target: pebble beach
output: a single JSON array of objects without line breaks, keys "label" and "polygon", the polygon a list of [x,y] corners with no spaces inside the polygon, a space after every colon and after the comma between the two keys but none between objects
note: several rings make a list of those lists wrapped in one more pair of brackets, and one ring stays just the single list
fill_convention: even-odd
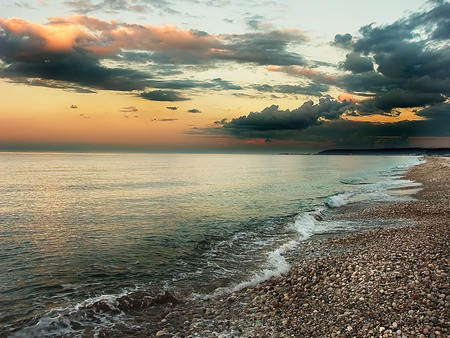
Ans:
[{"label": "pebble beach", "polygon": [[[174,298],[171,306],[162,313],[157,327],[143,327],[141,332],[133,332],[133,336],[182,337],[450,337],[450,158],[440,157],[428,157],[423,163],[410,169],[404,178],[422,183],[422,189],[414,195],[414,201],[393,203],[360,210],[349,210],[338,216],[350,219],[377,219],[390,222],[392,226],[368,231],[327,238],[317,238],[303,243],[295,250],[303,254],[291,253],[292,266],[288,273],[271,279],[261,284],[229,294],[205,300],[191,300],[179,302]],[[396,226],[398,219],[402,219],[402,227]]]}]

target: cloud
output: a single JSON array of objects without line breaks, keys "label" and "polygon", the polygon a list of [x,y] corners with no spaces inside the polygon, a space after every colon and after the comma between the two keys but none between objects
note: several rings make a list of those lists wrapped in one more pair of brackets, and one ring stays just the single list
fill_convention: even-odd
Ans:
[{"label": "cloud", "polygon": [[201,111],[199,109],[195,108],[191,109],[190,110],[189,108],[188,113],[201,113]]},{"label": "cloud", "polygon": [[182,97],[181,95],[174,91],[166,90],[155,90],[153,91],[140,93],[139,96],[145,99],[153,101],[168,101],[173,102],[178,101],[182,101],[191,100],[188,98]]},{"label": "cloud", "polygon": [[94,18],[80,15],[67,18],[52,18],[52,22],[64,23],[72,25],[81,25],[90,29],[90,45],[83,47],[99,54],[113,54],[122,49],[129,50],[154,51],[151,57],[154,62],[162,62],[176,64],[187,64],[208,63],[214,60],[226,60],[238,62],[251,62],[265,65],[270,64],[280,65],[300,64],[304,62],[299,54],[287,51],[291,45],[302,43],[309,39],[300,30],[274,30],[266,32],[260,32],[241,34],[222,35],[218,36],[209,34],[205,32],[196,30],[182,30],[173,25],[157,26],[106,22]]},{"label": "cloud", "polygon": [[253,88],[261,92],[275,92],[287,94],[295,94],[304,95],[319,96],[319,97],[324,95],[324,93],[328,91],[329,87],[328,85],[317,83],[310,83],[306,85],[291,85],[287,84],[279,85],[272,86],[267,84],[259,85],[254,85]]},{"label": "cloud", "polygon": [[167,89],[186,89],[201,88],[219,90],[240,90],[243,88],[241,86],[233,84],[232,82],[218,78],[216,78],[210,81],[201,81],[190,79],[164,80],[150,80],[146,83],[150,86],[154,88]]},{"label": "cloud", "polygon": [[120,109],[120,111],[126,113],[136,112],[139,110],[134,106],[125,106]]},{"label": "cloud", "polygon": [[220,90],[242,90],[243,88],[239,85],[233,84],[232,82],[225,80],[224,80],[221,78],[216,78],[212,81],[215,85],[214,87]]},{"label": "cloud", "polygon": [[280,110],[277,105],[273,105],[264,109],[260,112],[252,112],[246,116],[242,116],[238,118],[234,118],[229,122],[224,124],[223,128],[240,137],[244,136],[248,134],[252,135],[256,132],[260,132],[280,130],[302,130],[314,125],[318,125],[322,124],[324,120],[329,120],[338,119],[344,112],[355,110],[354,103],[346,101],[342,102],[334,100],[328,96],[320,99],[316,105],[313,101],[308,101],[298,108],[291,110]]},{"label": "cloud", "polygon": [[227,123],[228,121],[228,119],[226,118],[223,119],[219,121],[218,119],[218,121],[214,121],[214,124],[217,125],[223,125]]},{"label": "cloud", "polygon": [[361,100],[355,98],[354,95],[347,93],[343,93],[338,96],[339,101],[344,102],[342,101],[347,101],[360,102]]},{"label": "cloud", "polygon": [[167,106],[166,109],[171,110],[176,110],[179,108],[175,106]]},{"label": "cloud", "polygon": [[340,65],[343,69],[351,71],[353,73],[362,73],[372,71],[374,70],[373,63],[371,59],[370,58],[361,56],[359,53],[350,53],[346,55],[346,60]]},{"label": "cloud", "polygon": [[[102,89],[127,91],[137,89],[144,89],[147,76],[137,71],[129,69],[110,68],[100,65],[100,57],[82,46],[88,45],[96,39],[80,27],[57,23],[51,24],[46,26],[30,23],[22,19],[10,19],[6,20],[0,18],[0,58],[4,64],[0,72],[1,76],[13,79],[22,78],[37,78],[47,80],[63,81],[89,87]],[[93,20],[89,20],[90,24],[94,24]]]},{"label": "cloud", "polygon": [[[290,140],[304,144],[311,148],[321,149],[328,148],[371,148],[394,147],[408,147],[415,138],[422,137],[450,137],[450,131],[447,127],[450,123],[450,112],[447,105],[442,104],[419,111],[419,114],[430,119],[418,121],[403,121],[395,123],[385,123],[385,124],[355,121],[338,118],[318,121],[313,118],[298,124],[296,129],[289,121],[295,118],[287,111],[281,111],[280,116],[273,117],[278,114],[278,107],[268,107],[264,111],[268,109],[271,113],[264,117],[253,121],[247,120],[247,124],[217,124],[220,128],[210,128],[207,132],[214,134],[230,134],[242,139],[253,139]],[[270,115],[276,120],[285,120],[284,124],[270,122]],[[343,103],[343,110],[347,106]],[[253,127],[250,122],[254,123]]]},{"label": "cloud", "polygon": [[166,122],[172,122],[177,120],[179,119],[173,118],[166,118],[162,119],[158,119],[157,121]]},{"label": "cloud", "polygon": [[73,104],[69,107],[72,109],[77,109],[78,107],[78,106]]},{"label": "cloud", "polygon": [[28,3],[25,1],[16,1],[15,0],[14,5],[20,8],[35,9],[36,9],[36,8],[32,6]]},{"label": "cloud", "polygon": [[[86,53],[71,54],[69,53],[55,53],[57,54],[37,56],[33,60],[15,61],[10,63],[0,71],[0,76],[9,78],[26,77],[39,78],[69,82],[89,87],[101,89],[122,91],[141,90],[145,88],[145,83],[146,77],[141,73],[133,70],[114,68],[108,68],[100,65],[99,60]],[[0,46],[0,56],[5,51]],[[0,45],[3,43],[0,37]]]},{"label": "cloud", "polygon": [[325,74],[309,68],[298,66],[277,66],[272,65],[264,68],[269,71],[279,72],[283,72],[294,76],[306,78],[318,83],[330,84],[331,85],[338,83],[338,77],[333,75]]},{"label": "cloud", "polygon": [[[74,84],[63,81],[43,79],[39,78],[32,78],[16,77],[11,80],[13,83],[24,84],[31,86],[35,86],[51,88],[61,89],[66,91],[87,94],[95,93],[97,92],[87,88],[78,86]],[[0,69],[0,76],[2,73]]]},{"label": "cloud", "polygon": [[333,41],[331,44],[332,45],[337,46],[337,47],[345,49],[349,49],[351,48],[353,44],[352,35],[348,33],[344,34],[339,34],[335,35],[334,43]]},{"label": "cloud", "polygon": [[[290,50],[292,46],[301,44],[308,40],[308,37],[298,30],[275,30],[264,32],[237,34],[224,34],[216,36],[190,30],[188,34],[181,35],[177,44],[171,44],[170,48],[164,46],[166,39],[161,38],[158,47],[152,55],[151,60],[156,63],[177,64],[210,64],[219,61],[226,61],[240,63],[252,63],[262,65],[304,65],[306,62],[303,56]],[[183,45],[179,42],[188,41]],[[176,37],[175,33],[172,37]],[[192,39],[192,43],[188,42]]]},{"label": "cloud", "polygon": [[[450,46],[449,41],[450,35],[443,32],[450,24],[450,2],[434,2],[433,7],[425,11],[411,14],[391,24],[383,26],[367,25],[360,29],[360,37],[352,41],[351,47],[352,51],[346,56],[346,60],[340,64],[340,68],[353,72],[339,77],[338,86],[349,92],[361,92],[373,96],[359,105],[360,114],[389,113],[398,108],[409,108],[420,107],[424,108],[442,103],[448,105],[448,100],[450,93]],[[342,40],[342,36],[337,38],[338,42]]]},{"label": "cloud", "polygon": [[421,107],[438,103],[443,103],[446,99],[442,94],[438,93],[427,93],[404,90],[405,89],[396,88],[391,90],[384,94],[379,94],[373,99],[367,100],[362,103],[366,106],[373,105],[380,110],[385,111],[389,111],[395,108],[408,108]]},{"label": "cloud", "polygon": [[302,31],[292,29],[290,30],[275,30],[264,32],[260,32],[241,34],[223,35],[224,43],[221,50],[216,50],[211,56],[217,59],[248,63],[249,62],[264,65],[305,65],[306,61],[303,56],[297,53],[289,51],[289,47],[307,42],[309,39]]},{"label": "cloud", "polygon": [[124,11],[131,11],[143,13],[151,11],[158,9],[164,12],[176,12],[170,7],[170,3],[164,0],[145,0],[147,1],[137,0],[130,1],[124,0],[106,0],[94,2],[89,0],[82,0],[78,1],[64,1],[64,4],[72,8],[74,12],[86,14],[95,11],[104,10],[108,12],[117,14]]},{"label": "cloud", "polygon": [[265,21],[263,16],[255,15],[252,16],[252,17],[247,20],[247,25],[250,29],[255,30],[259,30],[272,29],[274,25],[272,23]]},{"label": "cloud", "polygon": [[[240,90],[242,87],[224,79],[218,78],[205,82],[189,80],[163,81],[155,77],[180,74],[179,65],[199,65],[210,66],[224,61],[265,65],[302,65],[307,63],[301,55],[291,51],[291,47],[305,42],[309,38],[300,30],[276,30],[239,34],[212,35],[202,31],[180,29],[172,25],[157,26],[122,23],[117,21],[107,21],[87,15],[75,15],[70,17],[51,17],[46,24],[35,23],[16,18],[0,19],[0,59],[2,63],[0,75],[9,79],[26,78],[35,78],[62,81],[92,88],[123,91],[144,90],[149,87],[165,89],[202,88]],[[82,8],[90,11],[103,6],[119,9],[131,3],[126,1],[106,1],[101,2],[81,1],[66,2],[67,5]],[[136,67],[145,63],[149,65],[145,70],[138,71]],[[123,62],[120,67],[113,67],[119,60]],[[158,2],[151,2],[153,7]]]}]

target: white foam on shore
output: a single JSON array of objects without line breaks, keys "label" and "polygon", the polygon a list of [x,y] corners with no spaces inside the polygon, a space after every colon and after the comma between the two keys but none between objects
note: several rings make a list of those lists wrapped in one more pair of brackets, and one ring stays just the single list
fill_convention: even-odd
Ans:
[{"label": "white foam on shore", "polygon": [[344,206],[348,204],[349,202],[350,196],[351,198],[354,194],[355,193],[347,192],[343,192],[345,193],[341,193],[334,195],[328,196],[325,202],[326,205],[331,208],[336,208]]},{"label": "white foam on shore", "polygon": [[[85,328],[89,326],[94,326],[96,330],[110,326],[112,326],[120,320],[124,313],[118,309],[118,299],[129,294],[130,291],[123,291],[122,293],[116,294],[105,295],[89,298],[81,302],[70,305],[66,307],[59,307],[52,309],[41,317],[35,325],[26,327],[8,336],[14,338],[25,337],[51,337],[69,335],[81,335]],[[90,315],[83,315],[83,312],[99,303],[104,304],[104,309],[110,309],[107,311],[93,311]],[[74,323],[81,328],[75,329],[73,327]]]},{"label": "white foam on shore", "polygon": [[291,241],[283,245],[277,249],[273,251],[268,254],[268,267],[258,272],[255,272],[252,277],[248,280],[242,282],[230,288],[219,288],[215,290],[214,296],[232,293],[232,292],[236,292],[248,287],[253,287],[261,283],[270,279],[284,274],[288,272],[291,266],[287,261],[283,255],[286,251],[294,249],[299,243],[295,240],[291,240]]},{"label": "white foam on shore", "polygon": [[315,216],[320,215],[320,211],[319,208],[316,212],[308,213],[302,213],[296,216],[294,222],[290,225],[291,229],[297,232],[300,236],[299,240],[306,240],[310,238],[315,232],[316,225],[316,221]]},{"label": "white foam on shore", "polygon": [[287,252],[294,249],[299,245],[300,241],[304,241],[310,238],[315,233],[316,227],[316,217],[321,214],[321,209],[318,209],[314,212],[307,212],[297,215],[293,221],[287,226],[292,230],[296,232],[298,236],[267,254],[267,265],[259,271],[254,272],[250,278],[233,286],[216,289],[212,297],[227,294],[239,291],[245,288],[255,286],[274,277],[282,275],[288,272],[291,266],[287,261],[284,255]]}]

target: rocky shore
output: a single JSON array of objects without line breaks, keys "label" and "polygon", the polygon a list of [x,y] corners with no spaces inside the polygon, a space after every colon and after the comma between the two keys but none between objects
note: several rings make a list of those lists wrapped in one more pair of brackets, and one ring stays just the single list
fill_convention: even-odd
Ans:
[{"label": "rocky shore", "polygon": [[[393,227],[379,229],[332,238],[312,240],[304,243],[297,249],[303,253],[296,258],[291,269],[287,274],[232,294],[203,301],[190,301],[177,304],[165,313],[157,327],[148,328],[138,334],[143,336],[176,337],[450,337],[450,158],[430,158],[426,162],[413,168],[407,174],[405,178],[421,182],[424,188],[414,197],[418,200],[385,205],[351,212],[339,216],[351,219],[386,219],[391,221]],[[400,227],[394,227],[397,219],[405,219],[408,225]]]}]

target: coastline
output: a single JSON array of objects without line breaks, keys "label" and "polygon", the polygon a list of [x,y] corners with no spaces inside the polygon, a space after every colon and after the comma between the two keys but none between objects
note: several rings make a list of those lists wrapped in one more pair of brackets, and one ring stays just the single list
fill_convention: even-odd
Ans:
[{"label": "coastline", "polygon": [[[350,337],[356,336],[365,337],[377,336],[386,337],[450,337],[450,251],[449,247],[450,229],[450,158],[428,157],[425,162],[413,167],[406,173],[405,178],[423,183],[422,189],[414,196],[416,200],[383,205],[341,214],[345,219],[375,219],[391,221],[393,227],[383,228],[340,236],[303,242],[294,252],[298,254],[290,270],[285,275],[273,278],[261,284],[226,295],[204,300],[190,300],[176,303],[162,315],[158,327],[141,327],[133,336],[188,337]],[[407,219],[407,226],[395,227],[395,219]]]}]

